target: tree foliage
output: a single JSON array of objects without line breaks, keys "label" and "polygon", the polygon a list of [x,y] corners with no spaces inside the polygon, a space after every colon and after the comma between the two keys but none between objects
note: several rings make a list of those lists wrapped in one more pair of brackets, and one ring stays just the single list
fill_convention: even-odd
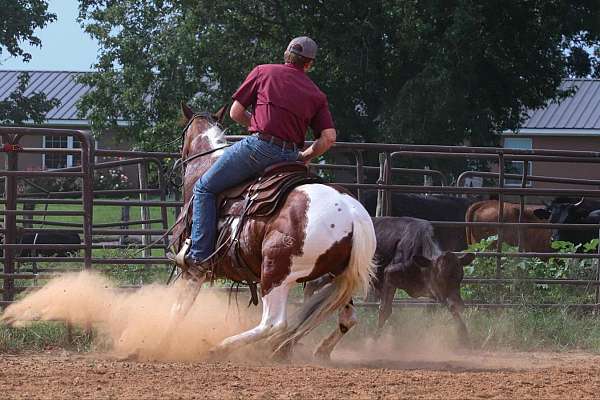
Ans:
[{"label": "tree foliage", "polygon": [[600,73],[598,58],[587,51],[597,49],[600,42],[600,3],[596,0],[492,0],[488,1],[458,0],[439,1],[415,0],[341,1],[269,0],[265,1],[181,0],[140,1],[132,0],[80,0],[80,17],[88,32],[99,41],[102,48],[97,68],[98,73],[83,78],[98,89],[82,102],[82,112],[89,113],[96,128],[105,128],[123,117],[131,122],[127,135],[147,147],[165,145],[179,133],[175,126],[179,101],[194,101],[200,107],[213,110],[227,101],[254,64],[281,62],[285,47],[291,38],[305,34],[314,38],[321,47],[311,76],[327,94],[342,140],[455,144],[469,140],[472,144],[496,145],[498,131],[519,126],[526,109],[540,107],[550,99],[558,99],[568,94],[558,89],[561,80],[568,76],[580,77]]},{"label": "tree foliage", "polygon": [[[35,29],[42,28],[56,19],[56,15],[48,12],[48,3],[43,0],[0,0],[0,58],[5,50],[11,56],[20,57],[27,63],[31,58],[31,54],[27,53],[21,46],[23,42],[27,42],[31,45],[41,46],[41,41],[34,33]],[[46,113],[60,102],[56,100],[48,100],[44,94],[40,93],[25,94],[30,77],[26,72],[19,76],[19,82],[16,88],[8,97],[0,102],[0,124],[19,124],[26,120],[30,119],[37,123],[43,122]]]}]

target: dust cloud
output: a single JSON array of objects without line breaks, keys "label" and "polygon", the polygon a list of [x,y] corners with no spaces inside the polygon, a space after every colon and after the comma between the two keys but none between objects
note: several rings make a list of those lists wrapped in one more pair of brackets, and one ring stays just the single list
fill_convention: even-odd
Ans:
[{"label": "dust cloud", "polygon": [[[166,361],[199,361],[208,359],[210,350],[223,339],[255,326],[260,319],[260,307],[246,307],[248,299],[245,294],[239,294],[239,307],[226,290],[203,287],[191,309],[183,318],[172,310],[184,288],[180,286],[150,285],[128,292],[116,288],[112,282],[99,274],[90,271],[74,274],[68,274],[56,279],[7,308],[1,319],[16,325],[23,325],[36,320],[60,320],[84,328],[94,328],[95,350],[106,351],[119,358]],[[434,313],[418,310],[396,310],[380,338],[374,338],[375,326],[364,311],[360,313],[358,326],[352,329],[333,353],[333,363],[344,366],[403,369],[422,368],[438,368],[454,370],[517,367],[513,356],[461,347],[451,316],[444,310]],[[312,350],[335,326],[336,315],[296,346],[292,362],[303,364],[322,363],[312,358]],[[269,362],[271,353],[268,343],[244,347],[227,356],[235,361]]]},{"label": "dust cloud", "polygon": [[239,306],[227,291],[203,287],[190,310],[182,319],[181,314],[172,310],[184,288],[180,285],[169,286],[153,284],[131,292],[116,289],[112,282],[96,273],[83,272],[75,274],[68,274],[51,281],[41,289],[31,293],[18,302],[8,307],[1,318],[18,326],[37,320],[61,320],[83,328],[93,327],[96,335],[96,347],[109,351],[118,357],[128,357],[145,360],[189,361],[203,359],[211,348],[225,338],[255,325],[259,318],[257,307],[247,308],[247,298],[240,294]]}]

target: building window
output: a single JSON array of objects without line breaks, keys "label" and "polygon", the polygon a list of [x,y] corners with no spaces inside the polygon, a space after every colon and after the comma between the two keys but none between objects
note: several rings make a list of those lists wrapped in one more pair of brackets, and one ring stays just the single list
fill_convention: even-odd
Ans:
[{"label": "building window", "polygon": [[[75,154],[53,153],[48,153],[43,155],[43,165],[44,169],[54,169],[78,166],[81,162],[79,153]],[[80,142],[72,136],[44,136],[43,143],[43,148],[57,148],[76,149],[80,148]]]},{"label": "building window", "polygon": [[[506,137],[504,140],[504,148],[511,149],[533,149],[533,142],[532,138],[525,138]],[[506,162],[506,173],[516,174],[523,175],[524,162],[521,161]],[[505,185],[514,186],[521,186],[521,179],[505,179]],[[527,161],[527,174],[528,176],[532,175],[532,163]],[[530,180],[527,184],[527,186],[531,186]]]}]

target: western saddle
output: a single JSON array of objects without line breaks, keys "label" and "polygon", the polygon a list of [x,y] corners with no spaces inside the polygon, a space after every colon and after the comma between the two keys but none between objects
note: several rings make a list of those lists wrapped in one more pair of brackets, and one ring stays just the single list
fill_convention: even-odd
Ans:
[{"label": "western saddle", "polygon": [[[260,178],[247,181],[224,192],[218,197],[219,211],[219,231],[216,246],[217,250],[209,258],[214,264],[218,264],[220,257],[227,255],[231,260],[237,276],[245,277],[242,282],[253,286],[260,279],[245,262],[240,254],[238,237],[247,219],[253,217],[268,217],[277,211],[292,190],[300,185],[324,182],[319,176],[311,173],[305,164],[298,162],[286,162],[275,164],[266,169]],[[184,257],[191,244],[189,234],[191,226],[192,199],[185,206],[185,219],[187,238],[175,258],[176,263],[184,271],[188,269],[184,261]],[[240,221],[234,226],[233,221]],[[253,298],[253,302],[258,300]]]}]

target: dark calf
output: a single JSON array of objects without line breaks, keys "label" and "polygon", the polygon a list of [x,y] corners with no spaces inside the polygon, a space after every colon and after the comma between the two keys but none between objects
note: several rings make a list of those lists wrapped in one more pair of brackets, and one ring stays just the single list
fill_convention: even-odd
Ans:
[{"label": "dark calf", "polygon": [[474,255],[470,253],[457,256],[450,252],[442,252],[434,235],[433,226],[427,221],[419,219],[405,217],[403,218],[377,218],[373,219],[376,234],[378,240],[376,253],[378,268],[374,288],[380,299],[378,330],[381,330],[392,311],[392,302],[397,288],[403,289],[412,297],[427,297],[446,305],[459,325],[459,333],[462,341],[467,342],[467,331],[460,314],[464,306],[460,293],[460,287],[463,277],[463,267],[473,261]]},{"label": "dark calf", "polygon": [[[437,244],[432,224],[425,220],[407,217],[372,218],[377,239],[376,261],[378,266],[373,284],[374,293],[380,298],[378,333],[391,314],[393,300],[396,289],[403,289],[412,297],[427,297],[446,305],[452,314],[458,325],[460,338],[465,343],[468,339],[468,333],[460,314],[464,307],[459,288],[463,278],[463,267],[472,262],[475,254],[467,253],[458,256],[450,252],[442,252]],[[318,280],[309,282],[305,289],[305,299],[333,278],[327,276]]]},{"label": "dark calf", "polygon": [[[55,232],[25,233],[21,232],[17,234],[17,243],[22,244],[40,244],[73,245],[81,245],[81,238],[77,233],[71,232],[53,231]],[[77,254],[78,250],[74,249],[61,249],[57,247],[56,249],[43,249],[35,250],[31,248],[23,248],[18,255],[18,257],[31,257],[35,255],[46,257],[51,257],[55,256],[60,257],[68,257]],[[0,248],[0,256],[3,255],[3,249]]]},{"label": "dark calf", "polygon": [[378,331],[382,329],[392,312],[392,305],[396,289],[404,289],[408,295],[414,298],[423,297],[429,298],[447,306],[459,326],[459,335],[462,341],[466,342],[468,338],[467,329],[460,315],[464,308],[464,303],[460,294],[460,287],[463,277],[463,267],[471,263],[475,255],[468,253],[458,256],[450,252],[445,252],[430,258],[420,255],[416,255],[412,259],[400,258],[389,264],[378,267],[378,276],[375,282],[375,289],[380,298],[380,303],[378,325]]}]

